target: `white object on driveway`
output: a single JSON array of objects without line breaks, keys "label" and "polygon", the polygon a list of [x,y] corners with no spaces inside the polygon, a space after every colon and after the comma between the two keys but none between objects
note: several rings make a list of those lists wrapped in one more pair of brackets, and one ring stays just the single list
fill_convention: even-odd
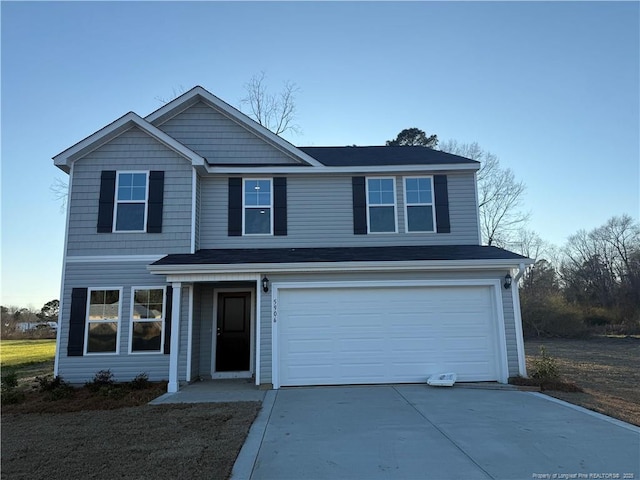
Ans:
[{"label": "white object on driveway", "polygon": [[443,373],[430,376],[427,381],[428,385],[435,386],[452,386],[455,382],[457,377],[456,373]]}]

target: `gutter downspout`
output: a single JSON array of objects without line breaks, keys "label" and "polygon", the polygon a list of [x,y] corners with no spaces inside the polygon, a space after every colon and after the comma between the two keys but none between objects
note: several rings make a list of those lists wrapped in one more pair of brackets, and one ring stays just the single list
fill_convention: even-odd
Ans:
[{"label": "gutter downspout", "polygon": [[525,273],[525,267],[524,263],[519,263],[519,270],[512,283],[512,299],[514,311],[514,317],[516,340],[518,359],[518,372],[521,377],[527,377],[525,353],[524,349],[523,330],[519,293],[519,281]]}]

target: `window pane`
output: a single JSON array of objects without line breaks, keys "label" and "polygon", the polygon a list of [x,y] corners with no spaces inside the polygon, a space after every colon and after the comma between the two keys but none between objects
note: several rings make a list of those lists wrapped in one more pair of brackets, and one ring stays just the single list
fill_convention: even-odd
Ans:
[{"label": "window pane", "polygon": [[144,201],[146,198],[146,187],[147,175],[144,173],[138,173],[134,174],[128,173],[120,173],[119,175],[117,200],[121,201],[134,200],[139,200]]},{"label": "window pane", "polygon": [[378,191],[371,191],[370,189],[369,194],[369,204],[372,205],[379,205],[382,201],[382,197],[380,192]]},{"label": "window pane", "polygon": [[89,320],[117,319],[119,314],[119,290],[96,290],[91,292],[90,299],[89,316]]},{"label": "window pane", "polygon": [[271,234],[271,227],[270,208],[245,208],[245,234]]},{"label": "window pane", "polygon": [[394,207],[369,207],[369,218],[370,232],[395,232],[395,216]]},{"label": "window pane", "polygon": [[416,178],[410,178],[406,179],[406,188],[407,192],[410,191],[414,191],[414,192],[418,190],[418,179]]},{"label": "window pane", "polygon": [[406,191],[407,199],[407,203],[411,204],[414,203],[419,203],[420,198],[419,193],[417,190],[408,190]]},{"label": "window pane", "polygon": [[270,206],[271,202],[271,180],[245,180],[245,206]]},{"label": "window pane", "polygon": [[88,337],[87,352],[91,353],[116,352],[117,328],[117,322],[101,323],[97,323],[89,322],[88,326],[89,328]]},{"label": "window pane", "polygon": [[413,232],[418,232],[422,231],[426,232],[434,230],[432,211],[432,206],[409,206],[407,209],[407,217],[408,231]]},{"label": "window pane", "polygon": [[162,322],[158,321],[159,322],[134,322],[133,324],[132,351],[160,351],[161,345]]},{"label": "window pane", "polygon": [[383,191],[382,194],[382,203],[387,204],[394,204],[395,202],[394,198],[393,191]]},{"label": "window pane", "polygon": [[260,193],[264,193],[265,194],[270,195],[271,187],[271,181],[269,180],[259,180],[257,182],[259,189]]},{"label": "window pane", "polygon": [[134,297],[133,319],[161,319],[163,310],[163,289],[153,289],[151,290],[135,290]]},{"label": "window pane", "polygon": [[145,204],[143,203],[130,204],[124,203],[119,203],[117,208],[116,231],[144,231],[144,222]]}]

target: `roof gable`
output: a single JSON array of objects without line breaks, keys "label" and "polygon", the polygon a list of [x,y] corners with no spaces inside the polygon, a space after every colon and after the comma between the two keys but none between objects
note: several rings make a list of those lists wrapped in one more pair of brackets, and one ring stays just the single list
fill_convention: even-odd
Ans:
[{"label": "roof gable", "polygon": [[144,132],[191,162],[194,166],[204,168],[205,163],[205,159],[184,145],[160,130],[133,112],[129,112],[123,116],[55,156],[53,158],[54,164],[67,173],[69,173],[72,163],[81,158],[124,133],[134,127],[137,127]]},{"label": "roof gable", "polygon": [[202,87],[197,86],[168,103],[145,118],[148,122],[159,127],[186,110],[201,102],[214,110],[245,130],[278,150],[291,159],[293,164],[308,166],[323,167],[323,164],[256,122],[249,117],[212,94]]}]

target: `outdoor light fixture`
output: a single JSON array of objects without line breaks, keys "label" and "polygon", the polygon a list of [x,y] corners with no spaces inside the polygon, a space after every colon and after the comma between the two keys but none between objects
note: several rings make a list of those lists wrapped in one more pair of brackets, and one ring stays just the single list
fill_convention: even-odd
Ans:
[{"label": "outdoor light fixture", "polygon": [[[506,276],[505,277],[504,289],[510,289],[512,284],[512,278],[510,274],[508,272]],[[264,284],[264,281],[263,282]]]},{"label": "outdoor light fixture", "polygon": [[265,275],[262,280],[262,284],[263,292],[267,293],[269,290],[269,280],[266,275]]}]

